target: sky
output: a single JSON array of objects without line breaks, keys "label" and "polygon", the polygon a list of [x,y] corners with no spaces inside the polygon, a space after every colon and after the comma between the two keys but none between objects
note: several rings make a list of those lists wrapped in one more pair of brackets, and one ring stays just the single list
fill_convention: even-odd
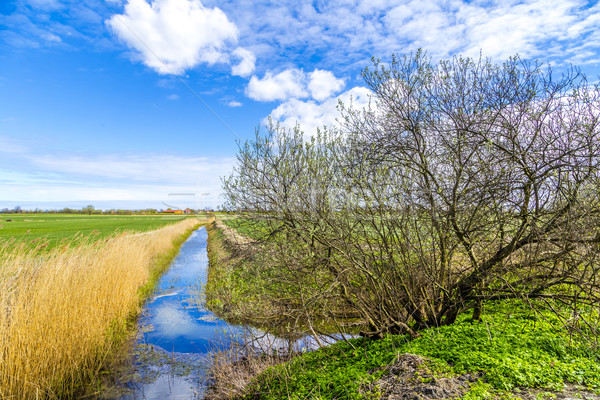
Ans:
[{"label": "sky", "polygon": [[251,139],[269,115],[287,128],[299,124],[308,136],[320,126],[336,125],[338,99],[361,108],[369,102],[369,92],[361,78],[361,70],[371,64],[371,57],[389,59],[393,53],[403,55],[421,48],[435,61],[458,55],[477,57],[481,54],[499,63],[518,53],[522,58],[548,63],[556,72],[575,64],[595,83],[600,77],[600,3],[592,1],[564,0],[498,1],[422,0],[352,0],[306,1],[229,0],[0,0],[0,208],[76,208],[91,204],[99,208],[217,207],[223,200],[220,178],[231,174],[239,142]]}]

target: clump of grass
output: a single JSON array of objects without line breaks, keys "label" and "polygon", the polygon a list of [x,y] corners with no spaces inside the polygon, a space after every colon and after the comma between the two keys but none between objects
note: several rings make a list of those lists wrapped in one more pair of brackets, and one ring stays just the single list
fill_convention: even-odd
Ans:
[{"label": "clump of grass", "polygon": [[89,387],[90,382],[96,381],[114,360],[114,353],[121,346],[128,333],[127,325],[140,308],[140,290],[149,280],[155,266],[166,263],[163,255],[173,250],[175,240],[198,225],[198,220],[187,219],[177,223],[143,235],[123,234],[110,238],[69,247],[65,246],[41,253],[36,248],[11,241],[0,242],[0,398],[60,398],[71,397]]}]

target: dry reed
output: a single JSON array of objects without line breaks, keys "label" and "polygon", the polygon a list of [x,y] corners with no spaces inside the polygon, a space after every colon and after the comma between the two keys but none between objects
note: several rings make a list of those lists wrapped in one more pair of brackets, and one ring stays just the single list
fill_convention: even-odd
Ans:
[{"label": "dry reed", "polygon": [[173,251],[175,240],[199,223],[198,219],[188,219],[143,235],[123,234],[107,239],[72,247],[64,247],[45,252],[40,252],[13,241],[0,243],[0,399],[58,398],[72,397],[100,376],[102,371],[109,367],[117,347],[122,347],[127,332],[126,323],[140,310],[140,288],[150,280],[151,271],[164,254]]},{"label": "dry reed", "polygon": [[279,352],[276,343],[272,341],[264,340],[267,335],[261,335],[259,339],[251,328],[232,338],[228,348],[213,352],[208,373],[208,390],[205,396],[205,400],[214,400],[239,399],[248,393],[248,386],[253,379],[269,368],[290,360],[297,353]]}]

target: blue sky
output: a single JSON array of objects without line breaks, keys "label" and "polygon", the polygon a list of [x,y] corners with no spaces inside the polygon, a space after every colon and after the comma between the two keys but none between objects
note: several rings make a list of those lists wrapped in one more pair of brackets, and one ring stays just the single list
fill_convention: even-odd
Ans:
[{"label": "blue sky", "polygon": [[220,177],[228,174],[235,161],[236,139],[247,140],[268,115],[290,127],[299,122],[308,134],[319,126],[335,124],[337,98],[363,106],[369,99],[359,74],[373,56],[384,58],[422,48],[436,60],[459,54],[476,57],[481,53],[499,63],[517,52],[526,59],[548,62],[557,70],[574,63],[586,73],[590,81],[597,81],[600,74],[600,5],[596,2],[570,0],[492,1],[422,0],[417,1],[367,0],[295,1],[288,2],[253,0],[0,0],[0,207],[51,208],[92,204],[102,208],[129,208],[148,207],[217,205],[220,201]]}]

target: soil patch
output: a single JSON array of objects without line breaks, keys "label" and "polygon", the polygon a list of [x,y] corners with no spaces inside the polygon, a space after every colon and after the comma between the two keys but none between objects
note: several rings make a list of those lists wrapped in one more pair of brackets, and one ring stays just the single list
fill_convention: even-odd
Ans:
[{"label": "soil patch", "polygon": [[600,396],[594,393],[576,385],[566,385],[565,389],[560,392],[552,391],[541,389],[535,389],[529,388],[517,389],[513,391],[516,396],[524,400],[537,400],[541,399],[556,400],[600,400]]},{"label": "soil patch", "polygon": [[[381,396],[378,399],[393,400],[435,400],[460,398],[468,392],[472,383],[480,379],[484,379],[483,374],[468,374],[457,376],[447,376],[438,372],[432,372],[428,365],[429,360],[427,358],[411,354],[399,355],[395,362],[379,370],[384,370],[383,376],[366,387],[363,392]],[[594,393],[576,385],[566,385],[563,391],[551,391],[546,389],[524,388],[512,390],[512,395],[523,400],[538,400],[542,399],[563,400],[600,400],[600,395]]]},{"label": "soil patch", "polygon": [[381,399],[392,400],[403,400],[448,399],[459,398],[468,392],[471,383],[479,379],[478,375],[469,374],[458,376],[446,376],[437,372],[432,372],[428,366],[427,358],[411,354],[404,354],[399,356],[395,362],[383,368],[384,372],[382,377],[365,388],[365,393],[380,393]]}]

